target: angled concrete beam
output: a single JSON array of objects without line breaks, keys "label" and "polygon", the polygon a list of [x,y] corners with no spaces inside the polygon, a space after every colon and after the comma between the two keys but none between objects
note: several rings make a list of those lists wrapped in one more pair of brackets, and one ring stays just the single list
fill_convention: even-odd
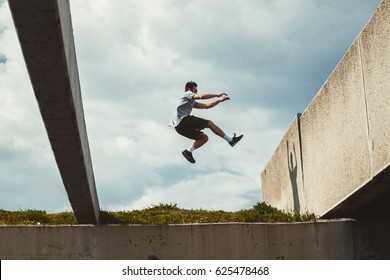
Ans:
[{"label": "angled concrete beam", "polygon": [[8,0],[11,12],[34,91],[61,176],[77,221],[82,224],[88,223],[95,224],[99,222],[99,206],[94,179],[85,123],[81,95],[69,3],[69,0]]}]

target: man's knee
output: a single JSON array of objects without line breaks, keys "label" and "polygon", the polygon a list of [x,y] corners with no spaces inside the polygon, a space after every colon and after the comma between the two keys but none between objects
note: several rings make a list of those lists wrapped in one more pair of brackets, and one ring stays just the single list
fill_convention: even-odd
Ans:
[{"label": "man's knee", "polygon": [[207,124],[207,128],[209,128],[213,126],[215,126],[215,124],[211,121],[209,120]]},{"label": "man's knee", "polygon": [[205,133],[203,133],[201,134],[199,139],[201,139],[203,141],[207,142],[209,138]]}]

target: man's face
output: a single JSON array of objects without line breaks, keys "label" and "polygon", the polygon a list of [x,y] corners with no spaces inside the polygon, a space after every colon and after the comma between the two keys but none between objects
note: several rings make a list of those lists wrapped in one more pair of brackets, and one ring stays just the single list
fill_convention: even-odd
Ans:
[{"label": "man's face", "polygon": [[191,91],[194,93],[197,93],[198,91],[197,87],[195,86],[194,86]]}]

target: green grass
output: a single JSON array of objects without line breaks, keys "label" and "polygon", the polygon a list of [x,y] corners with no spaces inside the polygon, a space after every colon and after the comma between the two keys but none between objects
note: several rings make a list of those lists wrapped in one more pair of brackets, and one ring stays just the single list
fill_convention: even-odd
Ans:
[{"label": "green grass", "polygon": [[[308,213],[299,215],[292,212],[284,211],[279,210],[263,202],[258,202],[251,208],[234,212],[230,212],[219,210],[204,210],[200,209],[194,210],[181,209],[175,204],[165,204],[153,205],[142,210],[122,211],[110,212],[112,211],[101,211],[100,216],[100,222],[103,224],[182,224],[205,223],[222,223],[245,222],[255,223],[256,222],[272,223],[279,222],[292,222],[313,221],[317,219],[315,215]],[[49,214],[44,211],[38,210],[7,211],[0,209],[0,225],[70,225],[77,224],[76,220],[72,212],[65,212]]]}]

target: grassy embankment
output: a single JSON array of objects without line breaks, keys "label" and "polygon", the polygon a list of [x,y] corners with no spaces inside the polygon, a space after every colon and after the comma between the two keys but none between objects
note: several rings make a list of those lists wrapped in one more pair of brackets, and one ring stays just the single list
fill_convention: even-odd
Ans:
[{"label": "grassy embankment", "polygon": [[[204,223],[222,223],[245,222],[253,223],[258,222],[270,223],[279,222],[290,222],[313,221],[317,219],[315,215],[310,213],[302,214],[301,215],[286,211],[281,211],[263,202],[259,202],[249,209],[232,212],[217,210],[201,210],[203,209],[193,210],[181,209],[175,204],[164,204],[154,205],[148,208],[142,210],[122,211],[110,212],[112,211],[101,211],[100,218],[102,224],[181,224]],[[72,225],[77,224],[76,220],[72,212],[63,212],[50,214],[45,211],[37,210],[6,211],[0,209],[0,225]]]}]

